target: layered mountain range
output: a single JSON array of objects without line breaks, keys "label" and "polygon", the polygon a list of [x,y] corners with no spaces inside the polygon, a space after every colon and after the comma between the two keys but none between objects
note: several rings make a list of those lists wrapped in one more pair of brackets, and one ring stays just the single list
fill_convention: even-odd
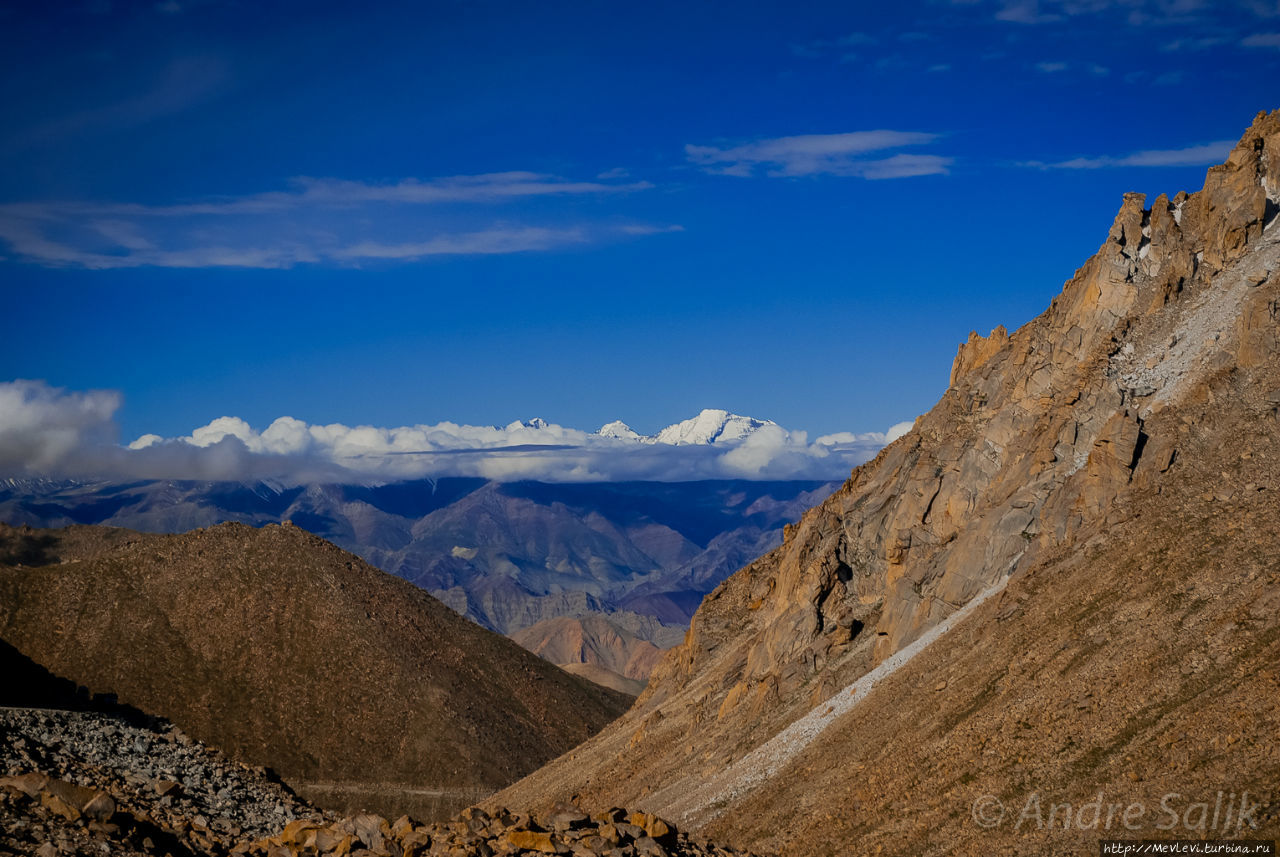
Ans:
[{"label": "layered mountain range", "polygon": [[[0,521],[33,526],[100,524],[153,532],[180,532],[230,521],[256,525],[290,521],[433,593],[459,613],[506,635],[558,617],[605,617],[628,634],[663,648],[679,640],[697,603],[731,572],[781,542],[782,527],[836,488],[836,483],[732,481],[585,483],[496,482],[466,478],[447,478],[372,486],[330,485],[283,486],[267,483],[176,482],[84,483],[13,479],[0,486]],[[738,422],[717,418],[704,425],[693,419],[681,436],[700,437],[709,426],[733,433]],[[644,681],[648,672],[624,676]]]},{"label": "layered mountain range", "polygon": [[[785,543],[731,576],[702,602],[684,642],[663,658],[635,707],[597,736],[500,795],[498,801],[535,805],[575,795],[588,804],[630,802],[749,846],[795,854],[1064,853],[1109,838],[1276,838],[1279,821],[1280,616],[1280,429],[1280,115],[1279,111],[1258,116],[1224,164],[1209,170],[1202,191],[1152,199],[1128,193],[1100,250],[1077,271],[1044,313],[1010,335],[1002,327],[960,345],[943,399],[912,428],[785,532]],[[1096,801],[1100,812],[1090,827],[1072,812]],[[1068,805],[1065,824],[1044,823],[1053,804]],[[1233,801],[1235,827],[1220,825],[1227,800]],[[1109,806],[1137,806],[1124,823]]]},{"label": "layered mountain range", "polygon": [[[1277,839],[1280,825],[1280,513],[1280,111],[1261,114],[1197,194],[1126,195],[1107,237],[1041,315],[1011,334],[1001,328],[961,344],[942,400],[838,489],[785,527],[783,541],[710,589],[679,645],[659,655],[656,608],[610,616],[544,615],[518,633],[544,660],[455,614],[426,593],[293,526],[227,524],[175,537],[94,527],[0,530],[0,653],[49,700],[66,696],[138,715],[161,714],[245,761],[265,759],[318,799],[401,803],[416,793],[468,802],[562,754],[444,826],[374,818],[295,818],[276,833],[238,843],[226,823],[263,831],[306,808],[262,773],[221,762],[181,787],[219,818],[172,819],[169,784],[139,790],[137,770],[113,780],[94,758],[141,740],[176,760],[176,732],[147,737],[99,723],[79,757],[54,736],[83,729],[76,719],[6,712],[4,761],[76,771],[80,787],[39,770],[0,782],[7,838],[33,847],[41,836],[123,838],[125,853],[162,853],[174,840],[191,853],[445,853],[714,854],[675,829],[694,831],[735,847],[786,854],[1095,853],[1101,839]],[[592,548],[558,552],[573,540],[532,538],[519,522],[530,507],[573,514],[592,533],[619,531],[647,557],[695,539],[670,521],[670,488],[593,486],[589,512],[578,485],[453,483],[425,509],[422,490],[319,488],[253,494],[283,515],[301,497],[369,490],[430,516],[451,510],[485,541],[472,544],[443,526],[425,555],[472,563],[493,543],[487,590],[450,581],[451,564],[409,568],[464,610],[510,619],[483,599],[518,583],[535,599],[607,599],[612,606],[682,606],[668,577],[618,584]],[[191,486],[91,486],[80,500],[96,514],[183,508],[207,515],[207,503],[139,502],[137,497]],[[706,520],[780,513],[792,501],[722,482],[703,496]],[[624,679],[658,656],[646,688],[623,715],[628,699],[558,670],[548,660],[580,663]],[[8,513],[69,515],[73,504],[32,501],[79,489],[54,484],[6,499]],[[346,515],[351,532],[377,532],[389,511],[367,501],[380,514]],[[116,814],[112,784],[142,811]],[[253,813],[235,812],[234,799],[262,803]],[[545,558],[522,567],[520,549]]]}]

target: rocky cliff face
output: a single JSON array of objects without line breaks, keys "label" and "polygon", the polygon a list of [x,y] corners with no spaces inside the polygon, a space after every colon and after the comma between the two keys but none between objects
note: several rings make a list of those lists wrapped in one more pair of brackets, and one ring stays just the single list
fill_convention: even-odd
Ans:
[{"label": "rocky cliff face", "polygon": [[[1280,326],[1280,232],[1275,226],[1280,193],[1280,111],[1258,116],[1225,163],[1209,170],[1203,191],[1152,201],[1128,193],[1101,249],[1075,273],[1045,313],[1010,335],[1002,327],[960,345],[946,394],[907,434],[857,470],[841,489],[786,530],[784,545],[736,573],[703,601],[685,641],[656,668],[636,707],[599,737],[513,789],[505,799],[532,799],[568,788],[612,800],[646,798],[654,811],[684,813],[686,819],[711,818],[778,774],[791,751],[713,794],[698,784],[732,766],[810,712],[831,709],[830,722],[814,725],[819,733],[844,719],[834,697],[877,666],[895,668],[968,603],[1008,597],[999,591],[1101,543],[1124,552],[1117,535],[1143,508],[1148,520],[1175,513],[1163,491],[1260,504],[1278,487],[1238,475],[1240,461],[1225,455],[1244,437],[1252,438],[1246,462],[1274,451]],[[1094,572],[1118,600],[1131,583],[1098,566]],[[778,820],[781,798],[754,807]],[[894,718],[893,701],[881,700],[880,719]],[[1262,556],[1276,557],[1275,543],[1261,542]],[[1217,563],[1211,551],[1187,562]],[[1180,664],[1156,662],[1150,668],[1176,671]],[[1053,598],[1069,601],[1072,593],[1049,588]],[[1243,537],[1233,527],[1222,539]]]},{"label": "rocky cliff face", "polygon": [[[1010,336],[1002,327],[960,345],[945,397],[905,436],[857,471],[835,495],[786,530],[786,544],[715,591],[696,620],[688,645],[661,667],[650,692],[656,697],[698,672],[722,646],[716,626],[740,624],[744,605],[751,630],[740,678],[729,692],[737,699],[718,714],[730,717],[747,699],[786,698],[852,651],[857,640],[872,641],[866,664],[884,659],[998,580],[1033,565],[1049,548],[1071,541],[1084,526],[1105,522],[1116,497],[1134,481],[1146,485],[1167,470],[1178,449],[1177,433],[1154,436],[1148,423],[1216,369],[1250,369],[1275,359],[1275,303],[1257,288],[1277,261],[1274,246],[1259,247],[1280,199],[1280,115],[1260,116],[1224,165],[1210,169],[1202,192],[1157,198],[1148,210],[1141,194],[1128,194],[1103,246],[1072,278],[1047,312]],[[1234,264],[1252,250],[1249,263],[1237,270]]]}]

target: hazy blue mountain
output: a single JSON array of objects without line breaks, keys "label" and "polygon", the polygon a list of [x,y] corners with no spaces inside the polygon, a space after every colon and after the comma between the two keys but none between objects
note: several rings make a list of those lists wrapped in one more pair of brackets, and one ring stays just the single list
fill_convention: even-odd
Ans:
[{"label": "hazy blue mountain", "polygon": [[21,480],[0,481],[0,522],[46,527],[99,523],[152,532],[179,532],[232,520],[255,525],[289,520],[432,592],[452,608],[495,630],[508,634],[549,618],[624,610],[655,617],[669,625],[684,625],[703,596],[737,568],[780,543],[782,526],[825,498],[839,484],[814,481],[723,481],[586,483],[490,482],[475,478],[446,478],[379,485],[316,485],[285,487],[265,482],[148,481],[121,483]]}]

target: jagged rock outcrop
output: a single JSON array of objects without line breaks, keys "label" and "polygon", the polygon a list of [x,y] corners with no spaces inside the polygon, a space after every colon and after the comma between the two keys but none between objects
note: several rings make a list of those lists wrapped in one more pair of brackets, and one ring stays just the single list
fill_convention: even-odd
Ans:
[{"label": "jagged rock outcrop", "polygon": [[749,853],[712,845],[689,836],[656,815],[615,808],[589,815],[570,805],[562,805],[539,817],[498,808],[491,813],[476,807],[465,809],[451,822],[422,825],[405,816],[392,823],[380,817],[366,814],[335,821],[315,820],[294,822],[276,835],[246,844],[240,852],[247,855],[346,854],[363,847],[370,857],[389,857],[393,854],[414,857],[430,854],[471,855],[512,855],[571,854],[580,857],[627,855],[648,857],[750,857]]},{"label": "jagged rock outcrop", "polygon": [[10,707],[0,710],[0,852],[20,854],[164,854],[227,853],[237,842],[269,836],[295,820],[318,812],[267,771],[236,762],[194,740],[171,724],[151,718],[87,711]]},{"label": "jagged rock outcrop", "polygon": [[[859,469],[834,496],[787,529],[786,545],[737,575],[711,596],[695,620],[689,643],[657,671],[651,685],[654,699],[700,670],[722,646],[713,624],[745,602],[753,629],[739,683],[753,690],[766,684],[788,698],[833,660],[849,654],[855,639],[875,634],[868,664],[887,657],[995,581],[1034,564],[1045,550],[1070,541],[1085,524],[1105,519],[1111,501],[1134,480],[1145,481],[1167,466],[1177,438],[1152,438],[1144,423],[1218,363],[1244,368],[1275,356],[1274,304],[1244,282],[1247,272],[1226,270],[1260,243],[1280,187],[1280,115],[1260,116],[1224,165],[1209,170],[1204,191],[1159,198],[1145,211],[1141,194],[1128,194],[1104,245],[1076,274],[1047,312],[1010,336],[1000,327],[988,337],[973,336],[959,349],[948,392],[911,432]],[[1246,330],[1197,325],[1206,313],[1239,320]],[[1130,374],[1148,363],[1165,368],[1147,383]],[[1246,348],[1222,341],[1245,334]],[[1275,261],[1269,256],[1249,264],[1265,267]],[[1240,313],[1245,297],[1253,297],[1248,313]]]},{"label": "jagged rock outcrop", "polygon": [[[1280,232],[1275,226],[1280,194],[1280,117],[1280,111],[1258,116],[1224,164],[1210,169],[1200,193],[1157,197],[1148,210],[1143,196],[1128,193],[1101,249],[1076,272],[1046,312],[1010,335],[1002,327],[960,345],[946,394],[907,434],[857,470],[840,490],[787,529],[783,546],[744,568],[705,598],[685,641],[659,665],[635,708],[596,738],[499,796],[514,803],[578,792],[585,800],[632,801],[755,843],[769,840],[797,853],[850,853],[852,846],[831,833],[888,824],[889,810],[965,814],[967,807],[909,804],[906,794],[957,789],[912,752],[905,772],[890,771],[899,792],[858,798],[882,814],[824,828],[809,782],[820,772],[836,784],[857,779],[843,764],[874,751],[849,735],[892,744],[929,741],[941,753],[954,726],[984,710],[996,691],[956,710],[951,723],[897,721],[895,702],[872,688],[902,668],[916,677],[918,685],[895,685],[925,712],[951,684],[908,659],[965,605],[993,597],[971,616],[995,639],[987,655],[1012,660],[1029,652],[1012,648],[1016,625],[996,621],[1003,585],[1022,594],[1035,578],[1062,570],[1062,584],[1085,572],[1070,562],[1086,548],[1094,549],[1093,587],[1100,602],[1126,603],[1142,588],[1098,557],[1098,550],[1137,555],[1137,547],[1119,539],[1169,538],[1154,522],[1185,511],[1192,530],[1178,535],[1184,552],[1205,543],[1204,552],[1150,573],[1169,584],[1199,562],[1217,592],[1231,593],[1222,610],[1247,609],[1262,569],[1278,560],[1272,478],[1277,448],[1275,423],[1280,387]],[[1107,758],[1133,737],[1128,723],[1117,718],[1102,723],[1064,758]],[[1181,507],[1171,497],[1202,497],[1197,503],[1238,502],[1244,515],[1262,515],[1256,546],[1240,528],[1203,532],[1223,523],[1190,501]],[[1190,622],[1165,604],[1145,613],[1152,639],[1175,640],[1164,620]],[[1061,618],[1076,592],[1038,581],[1038,588]],[[1056,702],[1058,689],[1038,682],[1034,692],[1014,682],[1000,692]],[[1162,710],[1183,712],[1182,684],[1160,684]],[[761,815],[751,824],[712,821],[718,814],[745,804]],[[1248,628],[1252,643],[1275,649],[1276,621]],[[793,763],[820,734],[829,757]],[[1125,662],[1134,652],[1099,647],[1087,657]],[[1175,654],[1146,663],[1148,671],[1180,671]],[[1058,774],[1060,786],[1096,768],[1083,762]],[[1255,561],[1218,564],[1225,545]],[[1265,475],[1255,481],[1238,474],[1242,462],[1254,462]],[[1264,762],[1251,758],[1247,778],[1265,781]],[[1266,677],[1248,672],[1251,687],[1268,688]],[[719,792],[703,788],[714,777],[724,781]],[[845,697],[865,700],[848,710]]]}]

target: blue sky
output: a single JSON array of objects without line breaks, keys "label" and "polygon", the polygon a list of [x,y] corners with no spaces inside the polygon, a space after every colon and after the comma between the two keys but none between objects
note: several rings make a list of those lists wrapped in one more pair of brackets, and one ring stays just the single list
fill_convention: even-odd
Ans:
[{"label": "blue sky", "polygon": [[220,416],[238,416],[259,431],[286,414],[311,424],[505,423],[536,416],[587,431],[618,418],[646,434],[710,407],[754,415],[815,435],[883,430],[928,409],[944,389],[955,348],[970,330],[1019,325],[1036,315],[1104,238],[1124,191],[1193,191],[1260,109],[1280,108],[1280,1],[985,0],[884,3],[371,3],[96,0],[0,7],[0,379],[37,379],[71,391],[118,390],[113,421],[124,443],[145,433],[180,437]]}]

